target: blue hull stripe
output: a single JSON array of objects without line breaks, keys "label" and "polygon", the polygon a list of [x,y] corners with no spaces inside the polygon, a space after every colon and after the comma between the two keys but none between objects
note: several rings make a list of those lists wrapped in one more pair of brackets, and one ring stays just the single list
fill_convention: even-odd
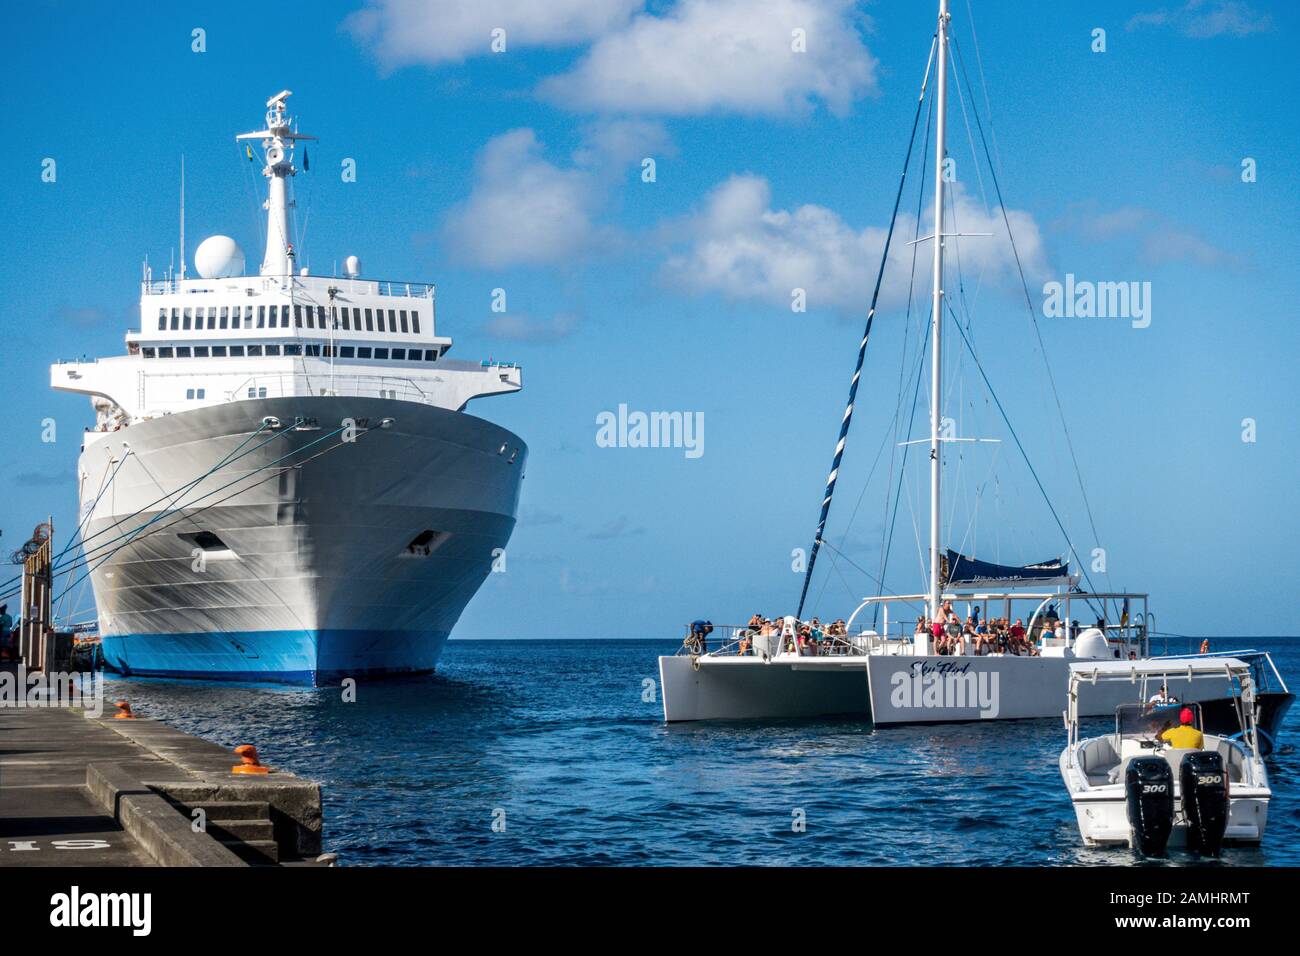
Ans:
[{"label": "blue hull stripe", "polygon": [[448,636],[446,632],[425,631],[324,629],[320,630],[277,630],[242,632],[146,633],[102,636],[104,660],[112,668],[126,675],[241,681],[262,681],[315,685],[335,683],[345,678],[420,674],[432,672]]}]

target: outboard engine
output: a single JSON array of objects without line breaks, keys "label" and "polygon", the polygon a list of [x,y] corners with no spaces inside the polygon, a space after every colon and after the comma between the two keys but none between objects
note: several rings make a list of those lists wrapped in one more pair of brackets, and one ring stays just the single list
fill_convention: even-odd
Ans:
[{"label": "outboard engine", "polygon": [[1144,756],[1131,758],[1125,772],[1125,788],[1128,818],[1134,847],[1144,855],[1158,855],[1163,853],[1172,830],[1174,818],[1174,784],[1172,770],[1164,758],[1155,756]]},{"label": "outboard engine", "polygon": [[1184,815],[1188,824],[1188,848],[1208,856],[1218,856],[1225,836],[1229,814],[1229,782],[1221,754],[1214,751],[1200,751],[1184,755],[1180,770],[1180,780]]}]

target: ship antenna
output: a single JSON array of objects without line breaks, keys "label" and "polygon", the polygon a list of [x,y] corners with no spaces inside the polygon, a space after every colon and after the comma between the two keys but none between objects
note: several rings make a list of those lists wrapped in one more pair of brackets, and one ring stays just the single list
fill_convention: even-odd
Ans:
[{"label": "ship antenna", "polygon": [[266,129],[238,135],[236,140],[260,140],[266,162],[262,172],[268,181],[266,250],[260,271],[260,275],[286,277],[292,272],[293,250],[288,231],[287,200],[287,179],[295,175],[298,170],[293,166],[291,155],[296,140],[312,140],[316,137],[296,133],[293,119],[286,114],[286,101],[292,92],[286,89],[267,100]]},{"label": "ship antenna", "polygon": [[185,180],[184,154],[181,154],[180,175],[180,235],[179,239],[180,251],[180,278],[184,280],[186,271],[185,248]]}]

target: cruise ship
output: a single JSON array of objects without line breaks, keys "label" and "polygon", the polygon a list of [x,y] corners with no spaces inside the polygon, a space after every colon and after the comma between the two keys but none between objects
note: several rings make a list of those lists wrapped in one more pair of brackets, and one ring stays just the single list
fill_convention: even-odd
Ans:
[{"label": "cruise ship", "polygon": [[238,136],[249,158],[260,148],[267,187],[266,251],[257,274],[247,274],[240,246],[227,236],[208,237],[194,251],[195,277],[181,269],[157,281],[145,266],[140,303],[140,328],[127,331],[125,355],[52,365],[51,387],[90,396],[96,423],[86,429],[78,467],[82,571],[92,582],[105,662],[124,674],[323,685],[351,678],[429,673],[466,605],[503,558],[514,524],[528,449],[516,434],[464,411],[471,400],[521,390],[521,370],[514,364],[450,360],[451,338],[438,334],[433,284],[382,280],[363,276],[357,256],[346,256],[343,277],[317,275],[298,267],[290,214],[296,151],[306,139],[288,114],[286,90],[268,100],[264,129]]}]

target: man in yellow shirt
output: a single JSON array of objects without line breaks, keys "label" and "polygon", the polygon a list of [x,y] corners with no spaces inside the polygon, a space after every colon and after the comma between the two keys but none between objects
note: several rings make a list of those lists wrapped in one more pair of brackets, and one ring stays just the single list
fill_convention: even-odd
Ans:
[{"label": "man in yellow shirt", "polygon": [[1165,731],[1160,735],[1161,739],[1171,744],[1172,747],[1179,749],[1201,749],[1203,745],[1203,736],[1201,731],[1194,726],[1194,715],[1191,708],[1185,707],[1180,711],[1180,725]]}]

